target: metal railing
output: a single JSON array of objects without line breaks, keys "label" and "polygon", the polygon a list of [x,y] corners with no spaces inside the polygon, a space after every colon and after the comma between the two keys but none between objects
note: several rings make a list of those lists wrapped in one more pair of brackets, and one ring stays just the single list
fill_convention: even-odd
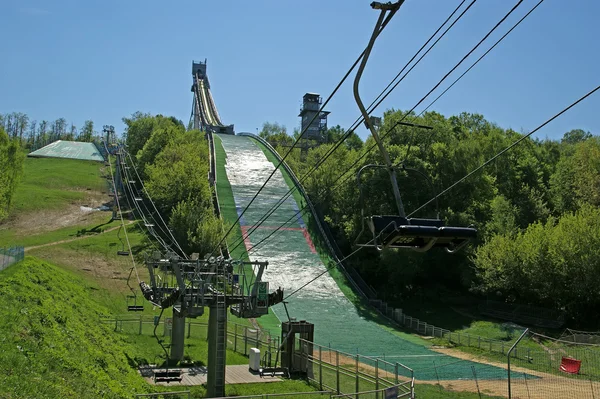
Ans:
[{"label": "metal railing", "polygon": [[[293,359],[294,369],[306,373],[309,382],[320,391],[310,392],[301,395],[351,395],[355,398],[364,399],[368,398],[383,399],[385,390],[392,387],[397,387],[397,398],[414,398],[414,374],[413,370],[397,362],[393,363],[380,359],[356,354],[354,355],[326,347],[298,338],[292,348],[300,348],[295,351]],[[277,353],[281,347],[279,338],[259,329],[228,322],[227,335],[227,348],[248,357],[252,347],[261,350],[261,367],[273,367],[280,357]],[[142,315],[134,317],[128,315],[119,317],[101,319],[101,322],[114,325],[115,331],[151,335],[154,328],[155,317]],[[186,320],[186,336],[207,339],[208,323]],[[293,398],[296,394],[279,394],[244,396],[236,398],[252,397]],[[168,318],[163,318],[163,335],[170,333]]]},{"label": "metal railing", "polygon": [[24,246],[14,246],[12,247],[8,247],[0,248],[0,271],[3,270],[9,266],[20,261],[24,259]]},{"label": "metal railing", "polygon": [[308,380],[321,390],[329,390],[335,392],[336,397],[345,397],[349,395],[355,398],[385,398],[379,395],[387,389],[395,387],[397,391],[396,398],[414,398],[414,371],[398,362],[392,363],[381,359],[338,351],[303,340],[299,338],[294,346],[300,348],[294,355],[294,365],[300,365],[302,371],[306,373]]},{"label": "metal railing", "polygon": [[[267,331],[252,327],[244,326],[234,322],[229,321],[227,327],[227,348],[241,354],[248,356],[251,348],[257,348],[263,351],[272,353],[276,352],[279,347],[279,336],[273,336]],[[100,319],[102,323],[109,324],[114,326],[114,331],[140,335],[153,335],[155,324],[157,320],[155,316],[143,315],[134,316],[130,315],[123,315]],[[186,338],[195,338],[206,339],[208,335],[208,323],[186,319]],[[156,331],[163,336],[170,336],[171,321],[169,317],[164,317],[159,321],[162,326]],[[263,364],[267,367],[271,364]]]}]

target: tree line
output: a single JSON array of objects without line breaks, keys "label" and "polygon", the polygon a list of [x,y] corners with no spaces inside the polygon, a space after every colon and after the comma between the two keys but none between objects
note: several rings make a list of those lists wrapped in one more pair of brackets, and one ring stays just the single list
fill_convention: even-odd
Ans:
[{"label": "tree line", "polygon": [[22,173],[23,167],[23,162],[25,155],[21,149],[19,141],[10,137],[5,131],[3,126],[0,124],[0,222],[6,218],[8,214],[16,187]]},{"label": "tree line", "polygon": [[[451,256],[438,249],[423,254],[408,250],[362,250],[349,260],[356,269],[386,299],[400,304],[406,298],[441,292],[473,293],[489,299],[542,306],[564,311],[574,319],[581,321],[597,315],[600,303],[600,290],[595,288],[600,277],[600,191],[600,138],[578,128],[564,134],[561,140],[529,138],[415,214],[414,217],[442,218],[450,226],[477,226],[479,238],[464,250]],[[409,115],[410,122],[433,127],[431,131],[395,124],[405,116],[401,111],[389,110],[384,115],[381,133],[394,164],[399,166],[398,181],[407,213],[413,211],[525,134],[509,129],[504,129],[478,114],[463,113],[449,118],[435,112],[427,112],[421,116]],[[366,164],[382,164],[383,160],[370,137],[364,143],[353,133],[320,167],[306,178],[304,185],[310,197],[334,234],[338,244],[346,254],[351,253],[363,227],[362,212],[366,215],[397,213],[388,173],[383,169],[370,169],[361,176],[362,198],[359,192],[355,171]],[[300,178],[323,158],[345,131],[337,126],[327,130],[328,143],[311,148],[305,156],[295,149],[287,161]],[[267,124],[261,135],[283,153],[293,138]],[[360,239],[365,242],[372,238],[364,234]]]},{"label": "tree line", "polygon": [[182,122],[173,117],[156,116],[137,112],[130,117],[122,119],[126,126],[124,137],[127,151],[135,158],[136,166],[144,181],[147,191],[171,229],[175,238],[187,254],[198,253],[203,256],[216,248],[223,232],[222,221],[214,215],[211,188],[207,179],[209,168],[209,153],[208,144],[204,134],[197,130],[186,130]]},{"label": "tree line", "polygon": [[37,149],[57,140],[74,140],[88,142],[100,139],[101,135],[94,129],[94,122],[87,119],[79,129],[72,123],[67,122],[65,118],[61,117],[53,121],[42,120],[38,121],[30,118],[27,114],[19,112],[12,112],[10,113],[0,114],[0,124],[11,139],[19,141],[23,147],[30,149]]}]

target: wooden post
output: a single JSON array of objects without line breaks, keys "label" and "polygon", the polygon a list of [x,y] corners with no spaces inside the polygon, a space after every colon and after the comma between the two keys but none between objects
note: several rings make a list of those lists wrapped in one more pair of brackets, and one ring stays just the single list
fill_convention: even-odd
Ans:
[{"label": "wooden post", "polygon": [[246,356],[248,355],[247,350],[247,345],[248,335],[247,337],[248,328],[246,327],[244,327],[244,355]]},{"label": "wooden post", "polygon": [[379,360],[377,357],[376,361],[375,370],[375,388],[376,392],[375,395],[376,399],[379,399],[379,391],[378,393],[379,387]]},{"label": "wooden post", "polygon": [[319,388],[322,392],[323,389],[322,384],[322,349],[320,345],[319,348]]},{"label": "wooden post", "polygon": [[340,394],[340,383],[339,364],[339,353],[340,352],[336,351],[336,386],[337,394]]},{"label": "wooden post", "polygon": [[[356,358],[355,373],[356,375],[355,390],[358,394],[359,390],[359,356],[357,353]],[[356,399],[359,399],[359,395],[356,395]]]}]

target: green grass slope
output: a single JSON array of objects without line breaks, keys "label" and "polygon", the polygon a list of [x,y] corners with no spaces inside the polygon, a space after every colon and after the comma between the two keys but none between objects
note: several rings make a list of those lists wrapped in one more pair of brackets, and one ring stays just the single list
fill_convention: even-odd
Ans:
[{"label": "green grass slope", "polygon": [[23,177],[15,193],[13,201],[13,212],[23,212],[41,209],[54,209],[71,203],[85,200],[87,191],[106,191],[106,182],[100,178],[101,174],[100,169],[102,165],[96,162],[65,159],[41,158],[26,158],[24,164]]},{"label": "green grass slope", "polygon": [[129,345],[106,326],[98,323],[100,317],[108,314],[108,310],[93,299],[95,287],[54,265],[32,257],[28,257],[23,261],[10,267],[0,274],[0,319],[6,321],[0,325],[0,398],[110,398],[131,397],[133,393],[147,391],[147,385],[129,364],[128,356],[132,351]]}]

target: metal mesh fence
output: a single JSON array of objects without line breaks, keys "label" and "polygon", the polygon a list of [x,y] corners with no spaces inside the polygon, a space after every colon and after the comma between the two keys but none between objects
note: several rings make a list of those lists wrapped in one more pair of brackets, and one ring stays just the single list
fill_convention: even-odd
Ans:
[{"label": "metal mesh fence", "polygon": [[523,338],[507,356],[507,363],[510,362],[511,375],[510,390],[510,397],[515,398],[576,399],[593,399],[600,398],[600,346],[589,344],[581,344],[555,339],[538,334],[527,332]]},{"label": "metal mesh fence", "polygon": [[24,258],[24,247],[20,246],[15,246],[9,247],[0,248],[0,271],[3,270],[9,266],[20,261]]},{"label": "metal mesh fence", "polygon": [[[241,325],[232,322],[228,322],[227,333],[227,348],[241,354],[248,356],[251,348],[259,348],[264,355],[263,360],[267,366],[275,361],[275,354],[279,345],[279,337],[274,337],[268,332],[259,329]],[[116,331],[128,334],[149,335],[153,335],[154,330],[156,323],[160,323],[157,327],[156,332],[159,337],[169,337],[171,333],[171,319],[162,317],[159,321],[157,317],[145,315],[140,315],[134,316],[126,315],[117,317],[102,319],[101,321],[112,326]],[[207,339],[208,327],[208,323],[186,319],[186,338],[192,338]]]},{"label": "metal mesh fence", "polygon": [[[385,398],[386,389],[394,388],[398,398],[412,398],[414,381],[412,370],[404,365],[372,357],[350,354],[312,343],[298,338],[294,344],[296,349],[293,361],[297,369],[306,372],[308,379],[321,392],[301,393],[303,398],[313,398],[327,396],[334,394],[364,399],[373,398]],[[281,360],[278,351],[280,347],[279,337],[275,337],[262,330],[229,322],[227,330],[227,348],[241,354],[248,356],[251,348],[258,348],[261,352],[261,367],[273,367],[280,364]],[[128,334],[152,335],[157,319],[151,316],[140,315],[136,316],[126,316],[103,319],[102,322],[111,325],[115,331]],[[186,337],[207,339],[208,323],[186,320]],[[167,338],[171,332],[169,318],[162,318],[157,328],[157,335]],[[300,393],[278,394],[236,397],[252,397],[295,398]]]},{"label": "metal mesh fence", "polygon": [[393,363],[379,359],[358,355],[354,355],[332,349],[299,339],[296,344],[300,348],[295,354],[294,364],[300,364],[302,369],[314,385],[322,390],[326,389],[335,392],[342,397],[349,396],[363,398],[383,398],[384,389],[396,387],[397,394],[393,397],[412,397],[413,392],[412,388],[414,383],[413,370],[399,363]]}]

